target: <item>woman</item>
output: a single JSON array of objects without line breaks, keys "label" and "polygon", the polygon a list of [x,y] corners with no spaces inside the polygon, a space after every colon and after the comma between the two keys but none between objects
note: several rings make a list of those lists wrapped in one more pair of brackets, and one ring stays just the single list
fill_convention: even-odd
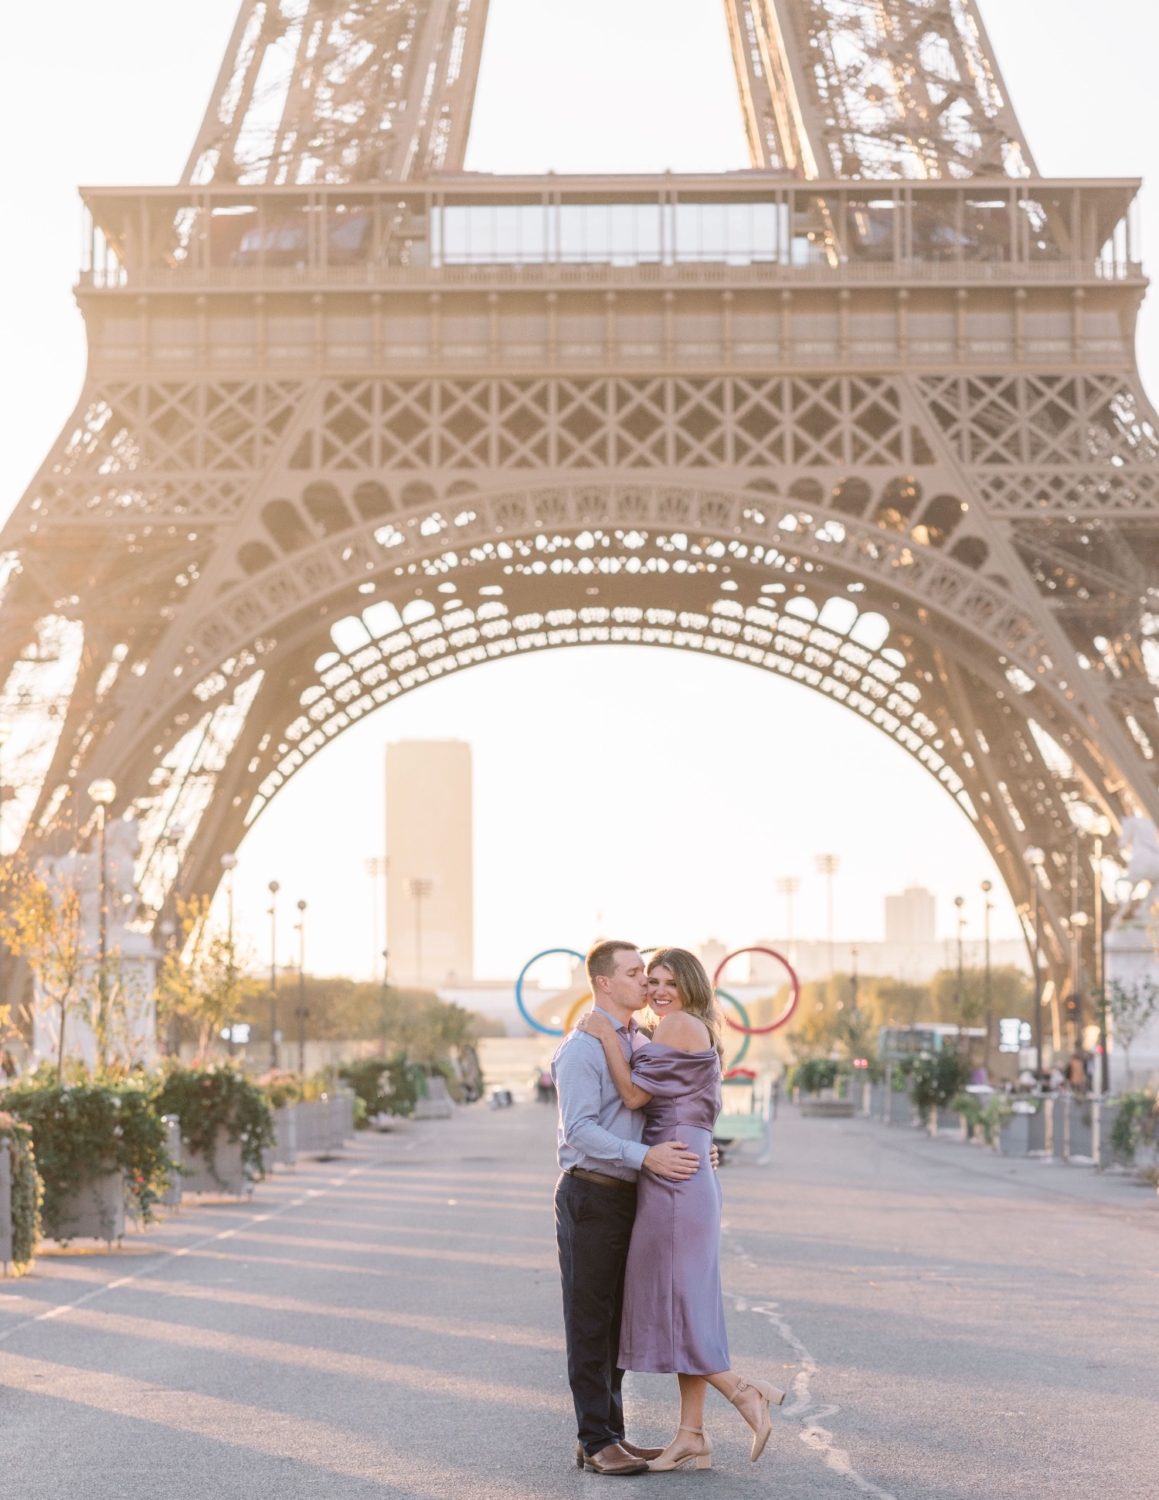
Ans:
[{"label": "woman", "polygon": [[583,1017],[580,1028],[602,1041],[614,1083],[628,1108],[646,1110],[645,1144],[679,1139],[700,1156],[700,1166],[692,1178],[676,1184],[642,1172],[627,1268],[619,1360],[622,1369],[678,1375],[681,1413],[677,1435],[649,1469],[665,1472],[693,1464],[700,1469],[711,1468],[712,1441],[702,1430],[707,1385],[711,1384],[733,1403],[754,1432],[751,1459],[757,1461],[771,1433],[770,1405],[783,1403],[784,1393],[765,1382],[743,1380],[730,1371],[719,1266],[721,1189],[709,1163],[713,1124],[720,1109],[721,1043],[712,986],[700,961],[685,949],[658,950],[648,964],[650,1008],[659,1019],[652,1040],[635,1050],[629,1067],[612,1023],[598,1011]]}]

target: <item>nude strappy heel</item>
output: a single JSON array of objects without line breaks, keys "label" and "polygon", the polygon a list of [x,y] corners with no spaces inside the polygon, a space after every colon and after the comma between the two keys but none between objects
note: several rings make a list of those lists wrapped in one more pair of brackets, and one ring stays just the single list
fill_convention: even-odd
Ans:
[{"label": "nude strappy heel", "polygon": [[756,1463],[765,1447],[772,1430],[771,1418],[769,1412],[770,1405],[780,1406],[784,1402],[786,1393],[767,1382],[759,1380],[748,1381],[741,1378],[730,1400],[736,1406],[738,1396],[750,1388],[756,1391],[760,1395],[759,1424],[754,1430],[754,1436],[750,1456],[751,1462]]},{"label": "nude strappy heel", "polygon": [[698,1470],[708,1470],[712,1468],[712,1458],[713,1446],[711,1438],[700,1429],[696,1429],[680,1424],[677,1432],[688,1432],[701,1437],[703,1445],[698,1452],[677,1453],[667,1458],[663,1457],[649,1461],[648,1468],[650,1472],[668,1472],[692,1465]]}]

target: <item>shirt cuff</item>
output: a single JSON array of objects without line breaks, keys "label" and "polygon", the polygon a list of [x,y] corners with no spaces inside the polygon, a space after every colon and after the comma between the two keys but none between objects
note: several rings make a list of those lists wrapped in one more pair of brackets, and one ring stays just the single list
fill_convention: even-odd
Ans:
[{"label": "shirt cuff", "polygon": [[622,1158],[625,1165],[638,1172],[643,1170],[644,1160],[649,1148],[643,1144],[638,1142],[625,1141],[622,1150]]}]

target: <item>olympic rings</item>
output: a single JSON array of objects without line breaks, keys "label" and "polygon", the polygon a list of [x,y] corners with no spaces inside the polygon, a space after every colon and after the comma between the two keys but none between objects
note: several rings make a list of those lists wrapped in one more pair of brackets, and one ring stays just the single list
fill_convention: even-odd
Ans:
[{"label": "olympic rings", "polygon": [[545,1026],[530,1015],[523,1002],[523,983],[528,970],[542,958],[554,954],[566,954],[582,961],[585,955],[565,948],[553,948],[540,951],[525,964],[516,981],[515,996],[517,1007],[522,1017],[535,1031],[548,1036],[561,1037],[566,1034],[566,1030]]},{"label": "olympic rings", "polygon": [[[718,989],[713,992],[720,997],[729,1001],[740,1014],[744,1025],[745,1033],[739,1050],[736,1055],[722,1071],[727,1074],[737,1067],[744,1059],[751,1044],[752,1035],[749,1015],[746,1009],[739,1000],[727,992]],[[730,1026],[736,1023],[729,1022]]]},{"label": "olympic rings", "polygon": [[766,1027],[751,1027],[747,1025],[739,1025],[730,1017],[724,1018],[730,1027],[749,1036],[769,1034],[784,1026],[794,1013],[800,998],[800,981],[794,969],[782,955],[771,949],[759,946],[736,949],[724,958],[718,966],[713,977],[714,989],[731,959],[746,953],[762,953],[775,959],[782,964],[789,976],[792,992],[789,1002],[782,1014]]},{"label": "olympic rings", "polygon": [[583,1006],[593,999],[592,993],[589,989],[585,994],[575,1001],[564,1022],[565,1032],[570,1032],[576,1022],[579,1012]]}]

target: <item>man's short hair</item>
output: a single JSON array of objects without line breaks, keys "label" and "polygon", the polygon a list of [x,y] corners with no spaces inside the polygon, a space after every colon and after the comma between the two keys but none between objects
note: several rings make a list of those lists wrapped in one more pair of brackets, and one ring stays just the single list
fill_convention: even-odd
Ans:
[{"label": "man's short hair", "polygon": [[610,977],[614,974],[616,967],[616,954],[620,951],[638,951],[637,945],[628,941],[614,940],[603,940],[594,945],[587,954],[585,964],[589,984],[594,992],[596,976]]}]

